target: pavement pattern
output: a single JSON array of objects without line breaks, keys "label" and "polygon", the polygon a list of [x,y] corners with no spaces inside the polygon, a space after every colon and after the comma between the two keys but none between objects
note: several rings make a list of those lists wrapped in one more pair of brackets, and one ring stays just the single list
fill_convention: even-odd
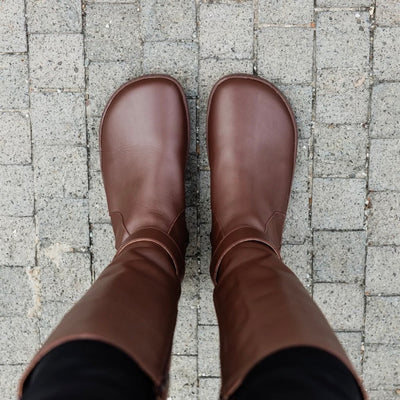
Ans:
[{"label": "pavement pattern", "polygon": [[210,226],[209,170],[205,142],[206,99],[215,80],[230,72],[254,73],[275,82],[292,103],[300,129],[296,172],[284,235],[283,258],[302,281],[326,315],[363,378],[372,400],[400,400],[400,7],[400,0],[223,0],[219,1],[159,0],[0,0],[0,391],[2,400],[14,399],[18,378],[29,360],[65,312],[85,292],[114,255],[113,239],[99,168],[98,129],[101,112],[110,94],[126,80],[148,73],[169,73],[182,82],[189,101],[192,127],[187,179],[187,214],[190,231],[187,265],[173,350],[170,399],[217,399],[219,387],[218,330],[212,302],[212,285],[208,272],[210,256],[209,234]]}]

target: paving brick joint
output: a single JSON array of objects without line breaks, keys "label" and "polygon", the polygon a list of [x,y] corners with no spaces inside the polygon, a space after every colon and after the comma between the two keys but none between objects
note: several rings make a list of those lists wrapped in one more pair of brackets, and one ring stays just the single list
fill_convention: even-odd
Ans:
[{"label": "paving brick joint", "polygon": [[187,273],[184,281],[172,357],[170,399],[217,400],[220,383],[218,329],[212,302],[212,284],[207,273],[210,256],[210,180],[205,137],[205,114],[208,95],[216,79],[231,72],[254,73],[276,83],[292,104],[299,127],[298,160],[284,234],[282,258],[290,266],[325,313],[365,383],[372,400],[398,400],[400,392],[400,106],[400,0],[220,0],[216,1],[200,0],[4,0],[0,2],[0,250],[0,389],[4,400],[15,399],[16,384],[26,364],[64,314],[92,283],[114,255],[113,239],[101,179],[98,151],[98,126],[103,107],[111,93],[127,80],[146,73],[169,73],[182,83],[188,98],[192,124],[190,154],[186,182],[190,243],[187,254]]}]

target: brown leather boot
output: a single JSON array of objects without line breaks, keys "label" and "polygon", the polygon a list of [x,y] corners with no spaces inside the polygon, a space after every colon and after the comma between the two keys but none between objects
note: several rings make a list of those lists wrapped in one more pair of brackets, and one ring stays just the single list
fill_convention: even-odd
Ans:
[{"label": "brown leather boot", "polygon": [[280,252],[282,233],[288,204],[296,157],[297,139],[297,130],[293,112],[283,95],[270,83],[262,79],[248,75],[233,75],[222,78],[214,87],[210,96],[208,108],[208,150],[211,173],[212,241],[212,259],[210,271],[215,284],[214,301],[219,324],[222,379],[221,398],[226,399],[235,392],[251,369],[265,357],[280,350],[295,346],[310,346],[325,350],[339,358],[351,370],[365,396],[361,382],[327,321],[297,278],[281,261]]},{"label": "brown leather boot", "polygon": [[24,375],[20,387],[20,395],[26,378],[40,359],[53,348],[65,342],[77,339],[94,339],[113,345],[128,354],[153,380],[157,397],[164,399],[167,393],[168,373],[173,335],[177,313],[177,305],[180,294],[180,282],[184,274],[184,255],[187,242],[184,195],[184,173],[188,148],[189,118],[185,95],[180,85],[172,78],[161,74],[139,78],[125,84],[113,95],[105,109],[100,126],[101,163],[109,210],[116,239],[117,252],[112,262],[83,297],[66,315],[34,358]]}]

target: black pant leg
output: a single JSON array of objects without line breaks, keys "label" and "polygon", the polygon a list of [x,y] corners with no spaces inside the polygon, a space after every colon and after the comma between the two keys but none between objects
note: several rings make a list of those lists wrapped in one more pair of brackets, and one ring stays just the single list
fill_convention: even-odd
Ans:
[{"label": "black pant leg", "polygon": [[350,400],[363,400],[359,388],[351,373],[343,363],[335,357],[325,351],[309,347],[300,347],[283,350],[264,359],[250,371],[243,383],[230,399],[235,400]]},{"label": "black pant leg", "polygon": [[22,400],[133,400],[155,400],[152,381],[138,366],[133,360],[120,350],[108,344],[92,340],[77,340],[60,345],[48,353],[35,368],[25,384]]}]

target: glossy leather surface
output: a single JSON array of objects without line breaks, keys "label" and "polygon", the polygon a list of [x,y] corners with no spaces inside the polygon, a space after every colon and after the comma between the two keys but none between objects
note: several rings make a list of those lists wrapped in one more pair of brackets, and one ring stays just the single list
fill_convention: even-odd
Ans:
[{"label": "glossy leather surface", "polygon": [[[179,264],[183,264],[183,255],[187,242],[187,233],[185,221],[184,184],[184,175],[188,149],[189,117],[185,96],[179,83],[171,77],[163,75],[148,75],[132,81],[123,86],[113,95],[104,111],[100,128],[101,163],[104,185],[107,197],[108,207],[116,239],[116,249],[132,241],[130,237],[139,231],[144,234],[134,235],[140,239],[144,236],[160,235],[156,231],[162,232],[170,236],[177,244],[168,246],[173,258],[179,258]],[[179,275],[183,277],[183,265],[176,265]]]},{"label": "glossy leather surface", "polygon": [[293,114],[286,101],[276,88],[267,82],[249,75],[236,75],[224,78],[215,85],[210,97],[208,111],[208,150],[211,173],[212,236],[213,256],[211,269],[213,278],[217,280],[218,268],[224,252],[244,236],[250,236],[267,244],[279,255],[282,232],[289,199],[297,146],[297,131]]}]

